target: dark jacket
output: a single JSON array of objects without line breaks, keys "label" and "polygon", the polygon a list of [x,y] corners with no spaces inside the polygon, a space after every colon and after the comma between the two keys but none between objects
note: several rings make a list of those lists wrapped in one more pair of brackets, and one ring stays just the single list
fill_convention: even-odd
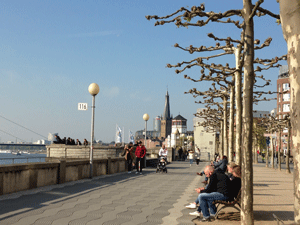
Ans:
[{"label": "dark jacket", "polygon": [[224,174],[217,171],[215,171],[210,177],[210,181],[206,188],[203,192],[207,193],[218,192],[228,197],[230,196],[230,182],[231,182],[227,175]]},{"label": "dark jacket", "polygon": [[143,146],[137,146],[135,153],[135,156],[138,158],[143,158],[146,154],[146,150],[145,146],[141,145]]},{"label": "dark jacket", "polygon": [[235,198],[236,198],[241,188],[241,179],[237,177],[233,177],[233,178],[230,182],[230,188],[229,201],[233,201],[234,199]]},{"label": "dark jacket", "polygon": [[225,173],[227,169],[227,166],[228,162],[227,158],[225,158],[217,162],[214,162],[215,171],[216,170],[220,172]]}]

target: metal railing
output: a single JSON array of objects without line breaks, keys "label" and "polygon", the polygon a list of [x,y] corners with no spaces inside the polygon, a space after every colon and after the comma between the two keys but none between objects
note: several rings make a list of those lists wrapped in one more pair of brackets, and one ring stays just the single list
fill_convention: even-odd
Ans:
[{"label": "metal railing", "polygon": [[[45,162],[45,160],[46,156],[43,156],[39,157],[31,157],[9,158],[0,158],[0,165],[5,165],[19,163],[26,163],[41,162]],[[3,162],[3,161],[7,161],[8,162]]]}]

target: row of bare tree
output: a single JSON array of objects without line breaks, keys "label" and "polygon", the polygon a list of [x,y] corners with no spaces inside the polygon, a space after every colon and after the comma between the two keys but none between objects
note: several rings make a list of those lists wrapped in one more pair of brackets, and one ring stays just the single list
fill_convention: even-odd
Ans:
[{"label": "row of bare tree", "polygon": [[[240,31],[240,39],[235,39],[228,37],[217,37],[209,32],[208,37],[214,39],[216,46],[204,46],[196,47],[191,45],[185,48],[176,43],[174,47],[178,48],[191,54],[198,53],[203,53],[207,55],[188,61],[183,61],[174,65],[167,63],[167,68],[178,68],[174,71],[178,74],[193,67],[200,67],[200,78],[194,79],[187,75],[183,77],[194,82],[202,82],[207,81],[212,82],[210,88],[204,92],[193,88],[186,92],[192,94],[195,98],[202,97],[201,101],[195,102],[205,104],[206,110],[196,115],[207,119],[201,125],[206,126],[208,130],[220,130],[220,155],[227,155],[231,162],[235,151],[236,156],[236,162],[242,166],[242,179],[241,224],[254,224],[253,213],[253,154],[253,127],[253,105],[259,101],[268,101],[264,94],[273,94],[269,91],[254,91],[254,89],[263,88],[271,83],[259,74],[265,70],[280,66],[279,61],[287,59],[290,73],[291,93],[291,121],[293,133],[293,146],[295,182],[295,222],[300,223],[300,203],[299,199],[300,191],[300,178],[297,158],[299,154],[298,145],[300,137],[300,124],[297,120],[300,110],[295,103],[300,95],[299,64],[300,56],[298,52],[299,38],[299,28],[300,4],[298,0],[280,1],[280,16],[262,7],[264,0],[259,0],[254,4],[249,0],[243,0],[243,8],[229,10],[222,13],[206,12],[204,4],[190,8],[182,7],[174,13],[164,16],[146,16],[147,20],[156,19],[155,26],[173,23],[178,27],[202,27],[212,23],[230,24]],[[281,23],[284,36],[288,45],[288,54],[283,56],[270,59],[254,59],[255,51],[260,51],[271,44],[272,39],[268,38],[261,45],[260,40],[254,40],[254,24],[252,19],[256,16],[269,16]],[[236,64],[232,68],[227,62],[225,65],[213,63],[209,64],[208,60],[235,54]],[[270,131],[276,127],[283,126],[277,119],[272,123],[270,119],[268,128]],[[212,55],[207,56],[210,52]]]}]

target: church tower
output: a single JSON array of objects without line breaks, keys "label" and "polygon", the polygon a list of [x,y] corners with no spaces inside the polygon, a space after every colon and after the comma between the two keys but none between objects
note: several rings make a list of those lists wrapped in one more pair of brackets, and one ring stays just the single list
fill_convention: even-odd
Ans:
[{"label": "church tower", "polygon": [[166,138],[171,134],[172,128],[172,117],[170,115],[170,110],[169,97],[168,90],[165,97],[165,105],[164,112],[162,116],[161,123],[161,138]]}]

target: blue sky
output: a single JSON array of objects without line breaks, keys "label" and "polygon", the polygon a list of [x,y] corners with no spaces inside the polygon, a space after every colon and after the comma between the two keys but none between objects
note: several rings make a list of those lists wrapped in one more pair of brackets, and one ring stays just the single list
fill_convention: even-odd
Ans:
[{"label": "blue sky", "polygon": [[[199,77],[199,68],[191,69],[181,74],[175,74],[174,69],[165,68],[167,63],[174,64],[201,56],[200,54],[190,54],[172,46],[177,43],[184,47],[207,45],[215,45],[206,35],[211,32],[218,36],[225,38],[231,36],[235,39],[239,39],[239,31],[232,25],[211,24],[202,28],[178,28],[173,24],[154,27],[155,20],[147,21],[145,15],[165,16],[172,13],[181,7],[198,5],[202,2],[191,0],[184,1],[152,0],[54,0],[50,1],[28,0],[1,1],[0,26],[0,48],[2,57],[0,63],[0,99],[1,105],[0,116],[0,141],[16,141],[8,133],[26,141],[35,141],[43,138],[2,118],[2,116],[40,134],[47,137],[48,133],[58,132],[60,136],[90,139],[91,109],[87,111],[77,111],[78,102],[84,102],[91,106],[92,98],[88,91],[89,84],[95,82],[100,86],[100,92],[96,97],[95,138],[107,142],[114,140],[116,124],[125,129],[125,141],[128,141],[128,130],[136,131],[144,128],[143,113],[149,113],[148,129],[153,129],[153,119],[163,113],[166,92],[168,87],[170,98],[170,109],[174,117],[180,114],[188,120],[188,130],[193,130],[192,118],[197,109],[203,107],[193,102],[197,99],[183,93],[195,87],[201,90],[208,90],[210,82],[194,83],[183,78],[184,73],[194,78]],[[257,56],[264,58],[279,56],[286,53],[286,45],[280,28],[271,17],[262,17],[255,20],[255,37],[262,41],[271,36],[273,40],[271,47],[260,51]],[[205,1],[206,11],[224,12],[229,9],[241,9],[242,0],[211,0]],[[274,69],[263,73],[267,78],[272,80],[271,90],[276,90],[276,81],[279,69]],[[261,5],[275,13],[279,13],[279,5],[273,0]],[[276,107],[276,102],[272,101],[253,107],[260,110],[270,110]],[[229,56],[215,62],[227,62],[234,66],[234,56]]]}]

